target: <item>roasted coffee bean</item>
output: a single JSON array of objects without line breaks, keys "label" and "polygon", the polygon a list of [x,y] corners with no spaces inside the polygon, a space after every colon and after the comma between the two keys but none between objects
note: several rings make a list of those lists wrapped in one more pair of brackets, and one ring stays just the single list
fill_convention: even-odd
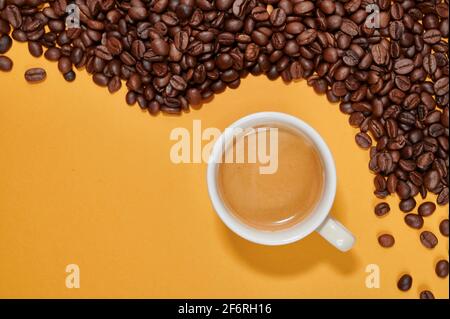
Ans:
[{"label": "roasted coffee bean", "polygon": [[447,219],[445,219],[441,221],[439,225],[439,229],[442,235],[446,237],[450,236],[449,235],[449,220]]},{"label": "roasted coffee bean", "polygon": [[442,278],[446,278],[448,276],[449,272],[449,262],[446,260],[440,260],[436,263],[435,270],[435,271],[438,277]]},{"label": "roasted coffee bean", "polygon": [[420,240],[423,246],[429,249],[431,249],[435,247],[438,243],[438,239],[437,238],[432,232],[428,231],[423,231],[420,235]]},{"label": "roasted coffee bean", "polygon": [[151,42],[151,48],[156,55],[164,56],[168,55],[169,51],[169,46],[167,42],[165,40],[161,39],[156,39]]},{"label": "roasted coffee bean", "polygon": [[126,93],[126,103],[129,105],[133,105],[135,104],[137,99],[137,95],[136,92],[131,91],[128,91],[127,95]]},{"label": "roasted coffee bean", "polygon": [[443,206],[443,205],[447,205],[449,202],[449,189],[448,187],[444,187],[439,194],[437,200],[436,199],[437,204]]},{"label": "roasted coffee bean", "polygon": [[43,54],[43,50],[42,46],[39,42],[33,41],[29,41],[28,44],[28,49],[31,55],[35,57],[39,57]]},{"label": "roasted coffee bean", "polygon": [[408,199],[400,200],[399,207],[402,212],[408,212],[412,211],[415,207],[416,206],[416,202],[413,197]]},{"label": "roasted coffee bean", "polygon": [[363,132],[361,132],[357,134],[356,133],[355,140],[358,146],[364,149],[368,149],[372,144],[372,141],[369,135]]},{"label": "roasted coffee bean", "polygon": [[51,48],[50,48],[44,53],[44,57],[50,61],[58,61],[61,56],[61,51],[59,48],[53,47]]},{"label": "roasted coffee bean", "polygon": [[313,29],[308,29],[299,34],[296,39],[299,45],[303,46],[311,43],[316,39],[317,35],[317,31]]},{"label": "roasted coffee bean", "polygon": [[93,75],[93,79],[94,83],[102,87],[106,87],[107,86],[109,81],[107,77],[101,73],[96,73]]},{"label": "roasted coffee bean", "polygon": [[439,30],[435,29],[430,29],[432,30],[427,30],[423,35],[423,40],[428,44],[433,44],[438,43],[441,39],[441,35]]},{"label": "roasted coffee bean", "polygon": [[401,59],[395,62],[394,65],[394,69],[395,73],[402,75],[408,74],[412,72],[414,68],[414,62],[410,59],[408,59],[404,58],[406,59]]},{"label": "roasted coffee bean", "polygon": [[447,94],[449,91],[449,80],[448,75],[447,77],[443,77],[438,80],[434,83],[434,90],[436,94],[437,95],[441,96]]},{"label": "roasted coffee bean", "polygon": [[63,75],[64,79],[68,82],[73,82],[76,78],[76,73],[72,70],[64,74]]},{"label": "roasted coffee bean", "polygon": [[389,213],[390,209],[389,203],[383,202],[376,205],[374,211],[376,216],[380,217],[385,215]]},{"label": "roasted coffee bean", "polygon": [[399,180],[401,181],[398,181],[396,189],[397,195],[398,195],[400,199],[404,200],[409,198],[411,194],[411,189],[409,185],[405,182],[403,180]]},{"label": "roasted coffee bean", "polygon": [[423,67],[426,72],[430,75],[434,74],[435,73],[437,68],[437,64],[436,57],[432,54],[427,54],[423,59]]},{"label": "roasted coffee bean", "polygon": [[4,35],[0,35],[0,54],[4,54],[9,51],[12,45],[12,41],[9,35],[5,34]]},{"label": "roasted coffee bean", "polygon": [[424,221],[422,216],[415,214],[407,214],[404,219],[406,224],[410,227],[412,228],[419,229],[423,227]]},{"label": "roasted coffee bean", "polygon": [[7,5],[3,12],[3,16],[5,20],[9,22],[12,26],[13,28],[17,29],[21,27],[23,21],[22,16],[22,15],[19,8],[15,5],[10,4],[12,5]]},{"label": "roasted coffee bean", "polygon": [[11,71],[11,70],[13,67],[13,62],[9,57],[5,56],[0,56],[0,71],[6,72]]},{"label": "roasted coffee bean", "polygon": [[46,77],[46,72],[44,69],[40,68],[31,68],[26,71],[24,77],[25,75],[25,80],[30,83],[38,83],[43,81]]},{"label": "roasted coffee bean", "polygon": [[107,86],[110,93],[113,93],[119,91],[122,85],[121,81],[119,77],[120,76],[113,76],[109,81]]},{"label": "roasted coffee bean", "polygon": [[403,274],[398,281],[397,286],[399,290],[403,291],[407,291],[411,288],[413,280],[413,278],[408,274]]},{"label": "roasted coffee bean", "polygon": [[378,241],[380,245],[381,246],[387,248],[391,247],[395,244],[395,240],[393,236],[389,234],[383,234],[378,237]]},{"label": "roasted coffee bean", "polygon": [[275,8],[270,14],[270,21],[273,26],[278,27],[282,26],[285,23],[286,19],[286,14],[284,10],[280,8]]},{"label": "roasted coffee bean", "polygon": [[435,299],[435,298],[432,292],[428,290],[425,290],[420,292],[420,299]]},{"label": "roasted coffee bean", "polygon": [[430,170],[426,172],[424,176],[424,184],[429,191],[433,191],[438,185],[440,181],[440,176],[438,171],[436,170]]},{"label": "roasted coffee bean", "polygon": [[422,216],[426,217],[431,215],[435,212],[436,208],[436,205],[432,202],[425,202],[421,204],[420,204],[418,208],[418,213]]},{"label": "roasted coffee bean", "polygon": [[64,74],[72,70],[72,62],[71,62],[69,57],[63,56],[58,61],[58,68],[61,73]]},{"label": "roasted coffee bean", "polygon": [[300,15],[305,14],[314,10],[314,3],[311,1],[303,1],[298,3],[294,6],[293,11],[295,14]]}]

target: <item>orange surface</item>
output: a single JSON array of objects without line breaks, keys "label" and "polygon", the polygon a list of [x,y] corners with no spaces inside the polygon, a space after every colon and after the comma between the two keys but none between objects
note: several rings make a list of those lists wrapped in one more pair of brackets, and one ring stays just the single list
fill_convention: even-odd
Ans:
[{"label": "orange surface", "polygon": [[[373,215],[373,205],[379,201],[373,196],[372,176],[367,168],[368,153],[357,148],[353,137],[357,130],[350,127],[336,105],[330,105],[324,97],[317,96],[304,81],[286,86],[280,81],[272,82],[262,77],[245,79],[238,90],[228,90],[203,107],[181,117],[165,116],[154,117],[124,103],[125,89],[113,95],[93,84],[84,72],[78,72],[78,79],[70,84],[63,80],[55,64],[29,56],[25,45],[15,43],[9,54],[15,61],[14,71],[0,75],[0,297],[55,297],[198,298],[221,297],[308,298],[416,298],[421,289],[431,289],[437,297],[448,298],[448,279],[440,279],[433,273],[436,260],[448,257],[448,240],[438,233],[439,245],[432,251],[420,246],[418,231],[407,228],[394,197],[389,199],[393,211],[381,220]],[[206,185],[206,164],[172,164],[169,158],[169,151],[174,142],[169,139],[170,130],[177,127],[192,128],[193,119],[202,119],[202,127],[217,127],[222,129],[245,114],[271,110],[290,113],[308,122],[321,133],[335,156],[338,175],[337,197],[332,214],[342,221],[357,236],[357,244],[350,253],[340,253],[316,234],[294,244],[281,247],[263,247],[244,241],[229,231],[216,216],[209,201]],[[48,79],[42,84],[28,85],[23,78],[24,70],[34,66],[44,66],[48,72]],[[81,289],[65,288],[65,266],[73,263],[80,266]],[[381,288],[368,290],[365,285],[367,264],[378,264],[381,272]],[[439,222],[448,214],[448,207],[440,207],[433,216],[426,218],[424,229],[437,231]],[[396,281],[402,272],[410,272],[414,278],[413,288],[404,294],[396,289]],[[384,231],[396,236],[396,245],[390,249],[380,248],[375,238]]]}]

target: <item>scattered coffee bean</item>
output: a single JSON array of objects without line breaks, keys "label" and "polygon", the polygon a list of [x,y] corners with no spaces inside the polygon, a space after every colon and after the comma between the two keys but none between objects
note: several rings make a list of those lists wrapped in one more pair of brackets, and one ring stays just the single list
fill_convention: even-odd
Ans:
[{"label": "scattered coffee bean", "polygon": [[449,273],[449,262],[446,260],[439,260],[436,265],[435,270],[436,273],[438,277],[443,278],[447,277]]},{"label": "scattered coffee bean", "polygon": [[436,208],[436,206],[434,203],[430,202],[425,202],[421,204],[420,204],[418,208],[418,212],[420,216],[426,217],[431,215],[435,212]]},{"label": "scattered coffee bean", "polygon": [[372,144],[372,140],[369,135],[363,132],[359,132],[355,137],[355,140],[358,146],[364,149],[368,149]]},{"label": "scattered coffee bean", "polygon": [[406,274],[403,274],[398,281],[397,286],[399,290],[403,291],[407,291],[411,288],[413,280],[413,279],[410,275]]},{"label": "scattered coffee bean", "polygon": [[447,219],[445,219],[441,221],[439,225],[439,229],[442,235],[446,237],[449,237],[449,220]]},{"label": "scattered coffee bean", "polygon": [[42,56],[43,52],[43,48],[41,44],[39,42],[33,41],[29,41],[28,44],[28,49],[31,55],[35,57],[39,57]]},{"label": "scattered coffee bean", "polygon": [[5,56],[0,56],[0,71],[7,72],[11,70],[13,66],[13,62],[9,57]]},{"label": "scattered coffee bean", "polygon": [[71,82],[75,80],[76,78],[76,73],[72,70],[68,72],[63,75],[64,79],[68,82]]},{"label": "scattered coffee bean", "polygon": [[0,35],[0,54],[4,54],[7,52],[8,52],[12,45],[12,39],[8,36],[10,35],[5,34],[4,35]]},{"label": "scattered coffee bean", "polygon": [[374,210],[375,214],[375,215],[380,217],[388,214],[390,210],[390,207],[388,203],[384,202],[383,202],[376,205]]},{"label": "scattered coffee bean", "polygon": [[417,214],[407,214],[404,219],[406,224],[410,227],[412,228],[419,229],[423,227],[424,222],[423,217]]},{"label": "scattered coffee bean", "polygon": [[435,298],[432,292],[428,290],[425,290],[420,292],[420,299],[435,299]]},{"label": "scattered coffee bean", "polygon": [[429,249],[431,249],[435,247],[438,243],[438,239],[437,238],[432,232],[428,231],[423,231],[420,235],[420,240],[423,246]]},{"label": "scattered coffee bean", "polygon": [[30,83],[35,83],[42,82],[46,77],[46,72],[44,69],[40,68],[31,68],[26,71],[24,77],[25,75],[25,80]]},{"label": "scattered coffee bean", "polygon": [[391,247],[395,244],[395,240],[393,236],[389,234],[383,234],[378,237],[378,241],[380,245],[381,246],[387,248]]},{"label": "scattered coffee bean", "polygon": [[402,212],[408,212],[412,211],[415,207],[416,206],[416,202],[414,198],[409,198],[407,199],[401,200],[399,204],[399,207]]}]

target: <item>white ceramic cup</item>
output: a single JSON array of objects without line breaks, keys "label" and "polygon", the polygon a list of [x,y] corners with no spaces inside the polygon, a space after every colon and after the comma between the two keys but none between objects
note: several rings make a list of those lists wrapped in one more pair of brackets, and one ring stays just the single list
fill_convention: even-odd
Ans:
[{"label": "white ceramic cup", "polygon": [[[339,222],[329,215],[336,193],[336,170],[333,157],[327,145],[318,133],[310,126],[301,120],[288,114],[276,112],[262,112],[248,115],[233,123],[217,140],[213,148],[209,159],[207,171],[207,182],[209,194],[214,208],[218,215],[228,228],[240,236],[252,242],[267,245],[281,245],[295,242],[316,231],[338,249],[345,252],[352,248],[355,242],[354,236]],[[244,129],[263,125],[276,124],[289,127],[303,133],[312,141],[319,152],[323,162],[325,173],[324,189],[322,197],[314,210],[303,220],[289,228],[273,231],[267,231],[256,229],[244,223],[236,217],[227,209],[220,196],[217,183],[217,177],[218,169],[225,147],[233,138],[232,130],[236,128]]]}]

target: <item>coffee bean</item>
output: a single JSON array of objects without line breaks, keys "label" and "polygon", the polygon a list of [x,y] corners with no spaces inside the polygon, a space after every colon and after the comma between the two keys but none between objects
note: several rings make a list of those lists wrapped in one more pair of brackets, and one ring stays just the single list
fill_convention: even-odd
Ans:
[{"label": "coffee bean", "polygon": [[356,37],[354,36],[358,35],[358,27],[356,23],[349,19],[343,19],[342,21],[341,28],[340,26],[341,31],[348,35],[352,37]]},{"label": "coffee bean", "polygon": [[9,57],[5,56],[0,56],[0,71],[7,72],[11,71],[13,66],[13,62]]},{"label": "coffee bean", "polygon": [[399,290],[403,291],[407,291],[411,288],[413,280],[413,278],[408,274],[403,274],[398,281],[397,286]]},{"label": "coffee bean", "polygon": [[436,265],[435,270],[436,273],[438,277],[443,278],[447,277],[449,273],[449,262],[446,260],[439,260]]},{"label": "coffee bean", "polygon": [[434,162],[435,158],[433,153],[431,152],[426,152],[418,157],[416,161],[417,167],[418,167],[423,170],[425,170]]},{"label": "coffee bean", "polygon": [[420,204],[418,208],[418,213],[422,216],[426,217],[431,215],[435,212],[436,208],[436,205],[432,202],[425,202],[421,204]]},{"label": "coffee bean", "polygon": [[425,290],[420,292],[420,299],[435,299],[435,298],[432,292],[428,290]]},{"label": "coffee bean", "polygon": [[431,75],[435,73],[437,68],[437,62],[435,56],[432,54],[427,54],[423,59],[423,67],[426,72]]},{"label": "coffee bean", "polygon": [[349,51],[346,51],[343,57],[343,60],[346,65],[351,66],[355,66],[359,64],[360,60],[360,59],[357,53],[352,50],[347,50]]},{"label": "coffee bean", "polygon": [[436,237],[432,232],[428,231],[423,231],[420,235],[420,240],[423,246],[429,249],[431,249],[435,247],[438,243],[438,239]]},{"label": "coffee bean", "polygon": [[58,61],[61,56],[61,51],[59,48],[53,47],[51,48],[49,48],[44,54],[45,58],[49,60],[50,61]]},{"label": "coffee bean", "polygon": [[39,57],[43,54],[43,50],[42,46],[39,42],[31,41],[29,42],[28,43],[28,49],[31,55],[35,57]]},{"label": "coffee bean", "polygon": [[411,189],[409,185],[405,182],[403,180],[399,180],[401,181],[398,181],[396,189],[397,195],[398,195],[400,199],[405,200],[409,198],[411,194]]},{"label": "coffee bean", "polygon": [[449,235],[449,220],[447,219],[445,219],[441,221],[439,225],[439,229],[442,235],[446,237],[450,236]]},{"label": "coffee bean", "polygon": [[329,63],[333,63],[337,62],[338,58],[338,51],[334,48],[326,48],[323,53],[323,57],[325,61]]},{"label": "coffee bean", "polygon": [[25,80],[30,83],[38,83],[43,81],[46,77],[46,72],[44,69],[40,68],[31,68],[26,71],[24,77],[25,75]]},{"label": "coffee bean", "polygon": [[198,105],[200,104],[202,99],[201,94],[201,93],[198,89],[192,88],[187,91],[187,98],[189,102],[193,105]]},{"label": "coffee bean", "polygon": [[154,52],[156,54],[161,56],[165,56],[168,55],[169,51],[169,46],[167,42],[162,39],[156,39],[151,42],[151,48]]},{"label": "coffee bean", "polygon": [[122,85],[121,81],[119,77],[120,76],[113,76],[109,81],[107,86],[110,93],[113,93],[119,91]]},{"label": "coffee bean", "polygon": [[133,105],[135,104],[137,99],[137,95],[136,92],[131,91],[128,91],[127,95],[126,93],[126,103],[129,105]]},{"label": "coffee bean", "polygon": [[402,212],[408,212],[412,211],[415,207],[416,206],[416,202],[413,197],[408,199],[400,200],[399,207]]},{"label": "coffee bean", "polygon": [[17,6],[10,4],[12,5],[7,5],[3,13],[3,17],[11,24],[13,28],[17,29],[21,27],[23,21],[21,12]]},{"label": "coffee bean", "polygon": [[4,54],[9,51],[12,45],[12,41],[10,37],[6,34],[2,35],[0,35],[0,54]]},{"label": "coffee bean", "polygon": [[68,72],[63,75],[64,79],[68,82],[73,82],[76,78],[76,73],[72,70]]},{"label": "coffee bean", "polygon": [[391,247],[395,244],[395,240],[393,236],[389,234],[383,234],[378,237],[378,241],[380,245],[381,246],[387,248]]},{"label": "coffee bean", "polygon": [[277,8],[273,10],[270,15],[270,21],[273,26],[278,27],[282,26],[285,23],[286,19],[286,14],[284,10],[280,8]]},{"label": "coffee bean", "polygon": [[72,69],[72,64],[69,57],[63,56],[58,61],[58,68],[61,73],[64,74],[71,71]]},{"label": "coffee bean", "polygon": [[430,170],[429,172],[428,170],[424,177],[424,184],[429,191],[431,191],[435,189],[438,185],[440,180],[440,176],[438,171],[434,170]]},{"label": "coffee bean", "polygon": [[373,59],[377,64],[382,65],[386,64],[388,60],[389,53],[386,47],[380,43],[381,44],[376,44],[372,46],[371,52]]},{"label": "coffee bean", "polygon": [[305,45],[312,43],[316,38],[317,36],[317,31],[313,29],[308,29],[299,34],[296,39],[298,44],[302,46]]},{"label": "coffee bean", "polygon": [[434,84],[434,90],[436,94],[437,95],[441,96],[447,94],[449,91],[449,78],[447,77],[442,77],[441,79],[437,80]]},{"label": "coffee bean", "polygon": [[372,144],[372,141],[369,135],[363,132],[361,132],[357,134],[356,133],[355,140],[358,146],[364,149],[368,149]]},{"label": "coffee bean", "polygon": [[293,9],[293,12],[298,15],[306,14],[314,9],[314,3],[311,1],[303,1],[296,4]]},{"label": "coffee bean", "polygon": [[419,229],[423,227],[424,220],[423,220],[422,216],[415,214],[407,214],[404,219],[406,224],[410,227],[412,228]]},{"label": "coffee bean", "polygon": [[427,30],[423,35],[423,41],[429,44],[433,44],[438,43],[441,39],[441,35],[439,30],[435,29],[430,29],[432,30]]},{"label": "coffee bean", "polygon": [[414,62],[410,59],[408,59],[404,58],[406,59],[401,59],[395,62],[394,65],[394,69],[395,73],[402,75],[408,74],[411,73],[414,68]]},{"label": "coffee bean", "polygon": [[380,217],[388,214],[390,210],[390,207],[388,203],[383,202],[376,205],[374,211],[376,216]]},{"label": "coffee bean", "polygon": [[109,81],[107,77],[104,75],[100,73],[96,73],[93,75],[93,79],[94,83],[102,87],[106,87],[107,86]]},{"label": "coffee bean", "polygon": [[438,205],[442,205],[440,206],[447,205],[449,202],[449,189],[448,187],[444,187],[441,192],[440,192],[436,201]]}]

